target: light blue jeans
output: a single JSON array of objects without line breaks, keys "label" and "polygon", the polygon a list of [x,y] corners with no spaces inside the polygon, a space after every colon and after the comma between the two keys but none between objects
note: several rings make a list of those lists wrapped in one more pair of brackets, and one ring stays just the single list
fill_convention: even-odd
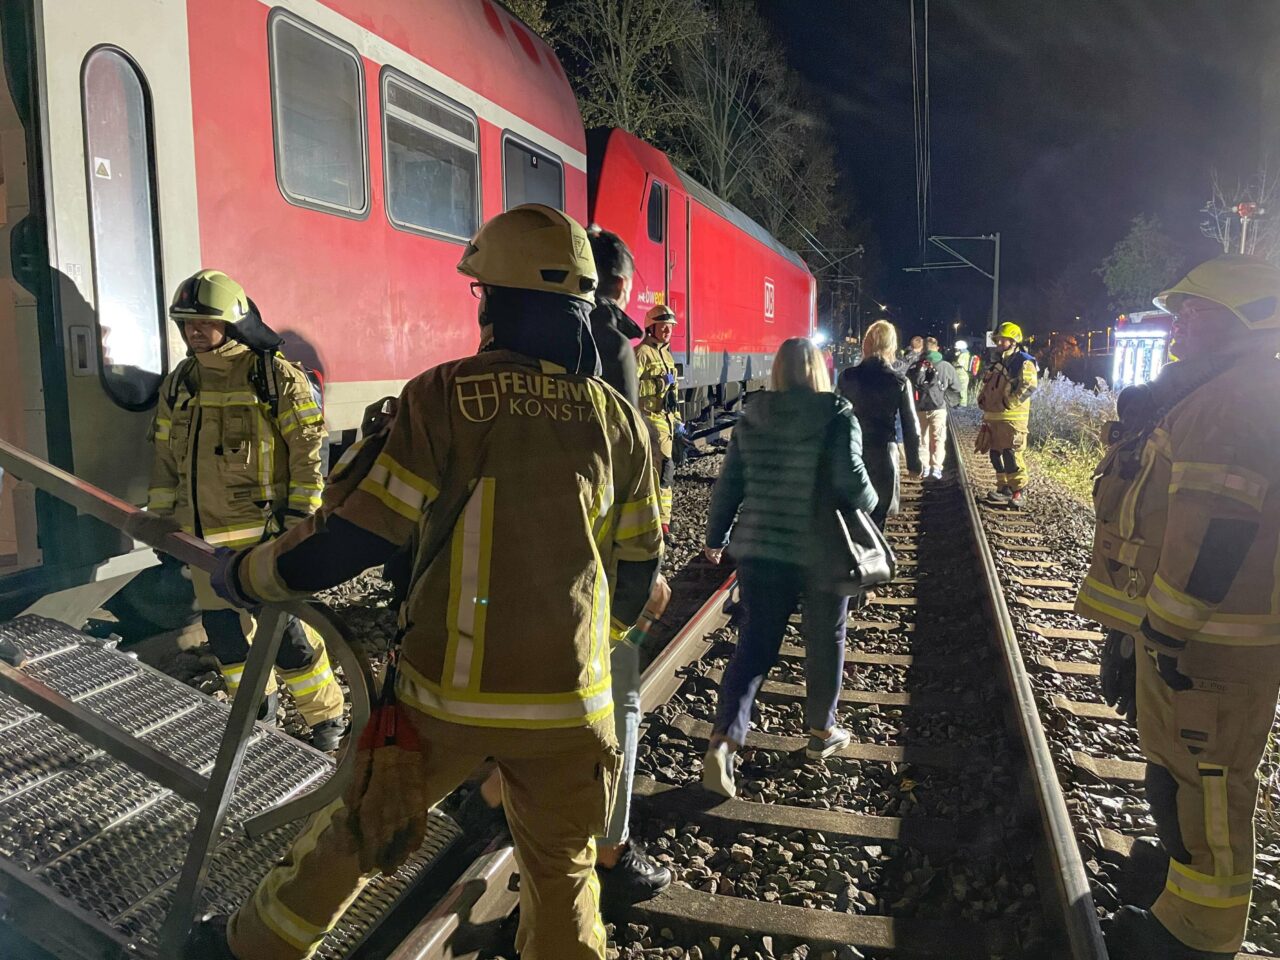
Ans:
[{"label": "light blue jeans", "polygon": [[629,835],[629,818],[637,755],[638,738],[641,719],[639,649],[630,643],[623,641],[614,644],[611,653],[612,689],[616,734],[623,761],[617,786],[615,802],[605,835],[601,838],[602,844],[615,845],[624,843]]}]

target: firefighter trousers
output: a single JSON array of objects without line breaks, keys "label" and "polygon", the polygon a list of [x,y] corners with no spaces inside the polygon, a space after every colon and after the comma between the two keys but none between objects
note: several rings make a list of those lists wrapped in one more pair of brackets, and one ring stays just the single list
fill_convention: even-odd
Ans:
[{"label": "firefighter trousers", "polygon": [[[343,693],[331,667],[324,641],[312,628],[290,617],[277,654],[275,672],[293,697],[303,719],[310,725],[342,717],[344,708]],[[239,687],[251,643],[257,628],[256,618],[248,612],[231,607],[213,592],[207,572],[191,567],[191,576],[205,631],[213,654],[218,661],[229,696],[234,697]],[[265,693],[270,694],[277,689],[275,675],[269,675]]]},{"label": "firefighter trousers", "polygon": [[[1248,916],[1254,868],[1254,814],[1259,786],[1257,772],[1274,721],[1280,684],[1280,646],[1247,647],[1189,641],[1183,650],[1170,653],[1144,640],[1138,659],[1137,705],[1140,745],[1148,760],[1146,791],[1161,840],[1170,857],[1166,885],[1153,907],[1154,914],[1173,936],[1193,949],[1234,954],[1241,948]],[[1163,677],[1157,655],[1164,652],[1163,660]]]},{"label": "firefighter trousers", "polygon": [[1027,440],[1027,424],[1004,421],[986,421],[990,434],[989,456],[997,477],[997,487],[1007,488],[1013,492],[1024,490],[1029,479],[1025,458],[1025,451]]},{"label": "firefighter trousers", "polygon": [[[520,920],[515,944],[523,960],[604,960],[607,939],[599,911],[599,885],[595,870],[595,837],[603,831],[613,800],[620,761],[610,715],[594,726],[546,730],[474,727],[451,723],[408,710],[423,746],[422,759],[426,769],[426,806],[435,806],[490,757],[501,771],[503,805],[513,837],[520,874]],[[361,873],[346,809],[339,800],[310,819],[285,858],[271,870],[231,920],[227,931],[232,952],[240,960],[303,960],[312,957],[327,933],[373,875]]]},{"label": "firefighter trousers", "polygon": [[659,509],[660,521],[664,528],[670,527],[673,505],[673,491],[675,470],[674,459],[674,420],[669,414],[660,414],[646,417],[649,428],[653,460],[659,483]]}]

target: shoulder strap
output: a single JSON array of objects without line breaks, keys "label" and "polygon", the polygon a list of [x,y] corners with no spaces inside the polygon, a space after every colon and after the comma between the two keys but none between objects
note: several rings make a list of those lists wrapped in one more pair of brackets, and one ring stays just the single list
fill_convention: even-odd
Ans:
[{"label": "shoulder strap", "polygon": [[252,384],[261,402],[267,405],[273,420],[279,417],[279,395],[278,372],[276,368],[276,360],[278,356],[274,350],[255,351],[256,360],[254,373],[251,377]]},{"label": "shoulder strap", "polygon": [[191,375],[197,362],[194,357],[188,356],[182,360],[174,370],[169,383],[169,387],[166,397],[167,403],[171,409],[175,407],[180,389],[185,386],[189,394],[194,396],[195,392]]}]

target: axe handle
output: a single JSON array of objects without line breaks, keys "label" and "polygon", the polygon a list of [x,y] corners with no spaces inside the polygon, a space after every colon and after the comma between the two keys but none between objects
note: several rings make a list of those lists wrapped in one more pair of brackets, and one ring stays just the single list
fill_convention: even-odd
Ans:
[{"label": "axe handle", "polygon": [[0,468],[46,493],[154,548],[173,556],[187,565],[211,572],[214,566],[214,548],[202,540],[179,530],[171,519],[153,515],[21,449],[0,438]]}]

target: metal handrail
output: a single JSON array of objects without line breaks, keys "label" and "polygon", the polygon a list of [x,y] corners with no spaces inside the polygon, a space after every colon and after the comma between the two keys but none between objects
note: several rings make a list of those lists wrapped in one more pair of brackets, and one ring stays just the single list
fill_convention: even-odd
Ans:
[{"label": "metal handrail", "polygon": [[[198,814],[173,899],[159,938],[159,956],[181,958],[200,901],[214,845],[223,825],[266,686],[290,616],[314,628],[347,677],[351,700],[351,725],[332,776],[322,784],[249,819],[243,826],[251,838],[319,810],[340,796],[351,776],[356,744],[370,714],[371,670],[350,642],[342,622],[323,604],[295,602],[265,605],[259,615],[259,625],[246,662],[239,692],[232,702],[228,722],[209,776],[202,776],[131,735],[122,728],[74,704],[48,686],[22,673],[19,665],[0,664],[0,689],[197,806]],[[210,573],[215,565],[215,549],[200,539],[174,528],[172,521],[148,513],[0,439],[0,468],[153,548]]]}]

